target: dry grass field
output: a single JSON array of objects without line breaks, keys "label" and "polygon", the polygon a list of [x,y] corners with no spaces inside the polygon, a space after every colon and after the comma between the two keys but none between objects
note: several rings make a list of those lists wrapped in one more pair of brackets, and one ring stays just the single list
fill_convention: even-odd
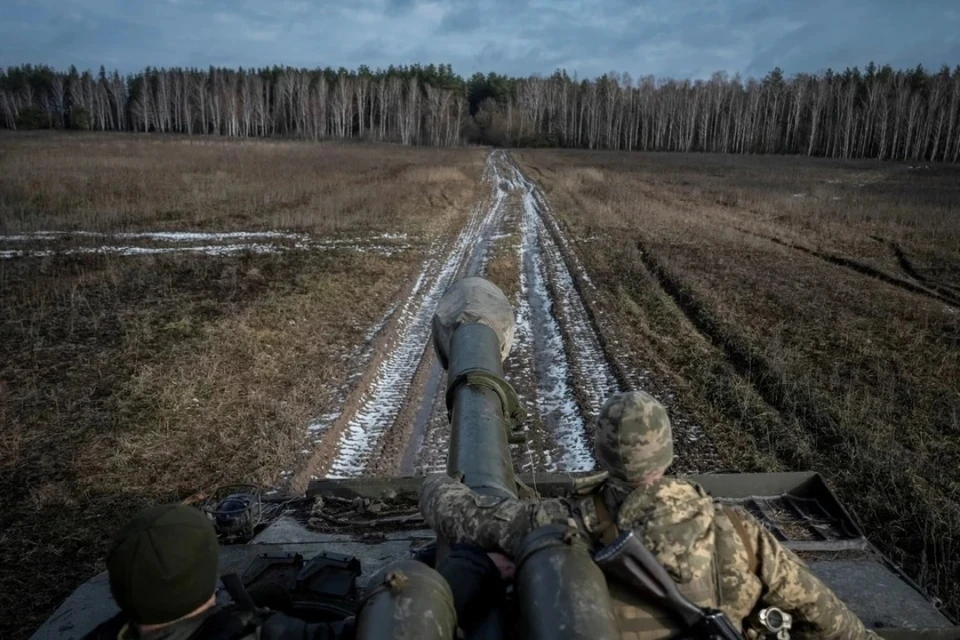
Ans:
[{"label": "dry grass field", "polygon": [[[0,134],[0,603],[0,637],[26,637],[77,585],[98,571],[109,536],[135,509],[147,503],[176,500],[239,481],[275,488],[315,470],[310,460],[343,431],[384,363],[400,368],[421,381],[386,398],[397,403],[385,442],[399,447],[387,464],[407,449],[404,415],[421,406],[431,353],[417,348],[418,317],[429,318],[431,293],[477,254],[485,272],[529,316],[507,370],[531,408],[544,388],[563,388],[581,409],[600,399],[603,376],[628,385],[641,381],[670,402],[680,437],[678,471],[814,469],[824,474],[878,545],[956,611],[960,611],[960,254],[960,167],[790,158],[536,150],[513,152],[526,178],[503,153],[386,146],[219,140],[170,136]],[[543,429],[516,463],[536,465],[540,445],[564,452],[557,435]],[[317,440],[309,427],[339,424]],[[552,424],[587,417],[551,413]],[[371,457],[387,450],[372,440]]]},{"label": "dry grass field", "polygon": [[[138,507],[241,481],[276,487],[283,471],[293,468],[304,446],[307,425],[334,406],[351,370],[346,355],[406,292],[430,248],[458,232],[477,198],[483,151],[236,141],[124,135],[3,135],[0,140],[0,567],[0,637],[26,637],[77,585],[97,572],[109,535]],[[281,230],[289,235],[238,241],[236,236],[182,236],[183,232],[216,234]],[[41,237],[32,233],[65,230],[106,233]],[[173,240],[145,231],[182,234]]]},{"label": "dry grass field", "polygon": [[599,293],[595,305],[614,318],[619,350],[638,363],[653,364],[660,379],[676,390],[680,406],[702,424],[729,468],[742,470],[813,469],[823,473],[856,515],[872,540],[956,611],[960,608],[960,237],[960,168],[938,165],[915,167],[892,163],[812,161],[805,158],[525,151],[514,154],[526,172],[541,184]]}]

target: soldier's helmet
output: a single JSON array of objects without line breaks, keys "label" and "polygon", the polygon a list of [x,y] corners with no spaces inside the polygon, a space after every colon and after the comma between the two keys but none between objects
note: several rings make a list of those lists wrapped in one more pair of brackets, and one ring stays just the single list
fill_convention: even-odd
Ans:
[{"label": "soldier's helmet", "polygon": [[614,395],[607,399],[601,410],[595,435],[594,446],[596,459],[602,468],[606,470],[614,477],[633,483],[655,472],[665,471],[673,459],[673,444],[670,420],[664,407],[653,397],[642,391],[633,391]]}]

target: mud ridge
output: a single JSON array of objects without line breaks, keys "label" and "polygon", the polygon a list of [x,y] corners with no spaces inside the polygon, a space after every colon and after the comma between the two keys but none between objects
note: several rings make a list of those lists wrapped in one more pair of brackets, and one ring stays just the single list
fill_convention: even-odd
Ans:
[{"label": "mud ridge", "polygon": [[423,475],[446,471],[447,461],[445,456],[438,455],[434,452],[442,451],[444,454],[449,446],[451,434],[445,403],[445,390],[446,376],[445,371],[441,377],[438,393],[434,394],[432,403],[426,410],[429,414],[420,442],[412,442],[407,446],[414,447],[414,464],[413,471],[414,475]]},{"label": "mud ridge", "polygon": [[960,306],[960,299],[955,292],[945,286],[938,285],[919,273],[902,248],[898,243],[891,241],[888,244],[893,252],[901,269],[904,273],[932,291],[936,292],[948,301],[955,306]]},{"label": "mud ridge", "polygon": [[[641,261],[647,270],[677,306],[694,328],[711,344],[722,351],[735,373],[750,384],[765,402],[779,412],[788,424],[790,416],[814,429],[819,449],[837,447],[842,441],[838,431],[839,420],[828,411],[818,406],[814,399],[803,397],[791,397],[786,390],[791,387],[782,374],[770,365],[766,358],[756,352],[741,339],[729,333],[677,278],[662,266],[639,240],[637,246]],[[814,461],[798,457],[798,452],[781,446],[776,448],[777,457],[794,468],[809,468]]]},{"label": "mud ridge", "polygon": [[[876,268],[858,261],[828,253],[815,250],[771,236],[758,233],[734,226],[733,228],[742,233],[772,242],[781,246],[798,251],[825,261],[831,264],[849,269],[861,274],[874,278],[898,288],[933,299],[952,306],[960,306],[960,301],[931,290],[925,287],[894,276]],[[915,278],[919,281],[923,282],[922,278]]]}]

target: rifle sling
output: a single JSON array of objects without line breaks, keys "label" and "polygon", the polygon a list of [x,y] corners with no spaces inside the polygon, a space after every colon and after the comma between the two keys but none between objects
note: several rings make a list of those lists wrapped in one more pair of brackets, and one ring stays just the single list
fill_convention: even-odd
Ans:
[{"label": "rifle sling", "polygon": [[599,541],[605,546],[612,544],[619,535],[619,530],[610,513],[603,498],[603,491],[592,494],[595,509],[598,519],[598,525],[597,532]]}]

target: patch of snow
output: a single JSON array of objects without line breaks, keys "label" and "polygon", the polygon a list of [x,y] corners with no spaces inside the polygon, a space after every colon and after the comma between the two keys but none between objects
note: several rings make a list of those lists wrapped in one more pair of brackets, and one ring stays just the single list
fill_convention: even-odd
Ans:
[{"label": "patch of snow", "polygon": [[[411,295],[399,310],[400,340],[380,364],[375,378],[360,401],[360,407],[346,425],[334,460],[327,475],[331,478],[353,477],[362,474],[367,460],[386,430],[394,423],[407,395],[417,367],[429,342],[432,316],[438,302],[458,272],[469,249],[476,244],[483,230],[487,229],[498,207],[490,206],[484,216],[479,207],[474,211],[432,282],[427,283],[430,261],[425,262],[414,291],[423,291],[422,296]],[[488,157],[488,167],[492,160]]]},{"label": "patch of snow", "polygon": [[63,238],[75,237],[84,238],[114,238],[126,240],[153,240],[165,242],[220,242],[236,240],[269,239],[281,239],[304,240],[308,238],[307,234],[277,231],[247,232],[178,232],[174,231],[142,232],[128,232],[112,233],[85,231],[36,231],[16,235],[0,236],[0,241],[51,241]]},{"label": "patch of snow", "polygon": [[[91,237],[113,240],[150,240],[173,243],[174,246],[163,247],[151,246],[146,247],[121,244],[112,244],[90,247],[73,247],[60,250],[50,249],[12,249],[0,250],[0,259],[47,257],[57,255],[101,254],[126,256],[189,253],[217,256],[246,252],[261,254],[295,250],[330,250],[334,249],[391,256],[411,248],[408,244],[387,245],[367,243],[371,240],[390,240],[405,239],[407,234],[386,234],[364,238],[307,240],[307,235],[282,232],[240,232],[218,233],[164,232],[106,234],[80,231],[76,232],[36,232],[32,235],[0,236],[0,241],[51,240],[64,236]],[[259,242],[249,242],[187,246],[187,242],[221,242],[232,240],[254,238],[281,240],[296,240],[296,244],[286,244]]]},{"label": "patch of snow", "polygon": [[[524,213],[521,222],[521,283],[522,301],[520,305],[525,333],[533,326],[534,365],[536,369],[537,389],[536,407],[542,422],[550,430],[560,449],[559,460],[548,459],[547,470],[560,469],[570,471],[593,469],[595,464],[586,436],[584,419],[580,412],[571,384],[570,364],[564,344],[560,326],[552,312],[553,303],[547,285],[547,275],[541,251],[548,238],[530,189],[526,188],[523,199]],[[514,167],[512,184],[521,188],[527,187],[519,171]]]},{"label": "patch of snow", "polygon": [[340,415],[340,411],[325,414],[321,416],[307,427],[308,431],[312,434],[322,434]]},{"label": "patch of snow", "polygon": [[216,245],[185,247],[145,247],[123,246],[82,247],[65,250],[0,250],[0,259],[59,256],[92,254],[128,256],[185,253],[192,253],[217,256],[237,253],[248,252],[259,254],[271,253],[283,250],[283,246],[255,243],[246,243],[242,244]]}]

